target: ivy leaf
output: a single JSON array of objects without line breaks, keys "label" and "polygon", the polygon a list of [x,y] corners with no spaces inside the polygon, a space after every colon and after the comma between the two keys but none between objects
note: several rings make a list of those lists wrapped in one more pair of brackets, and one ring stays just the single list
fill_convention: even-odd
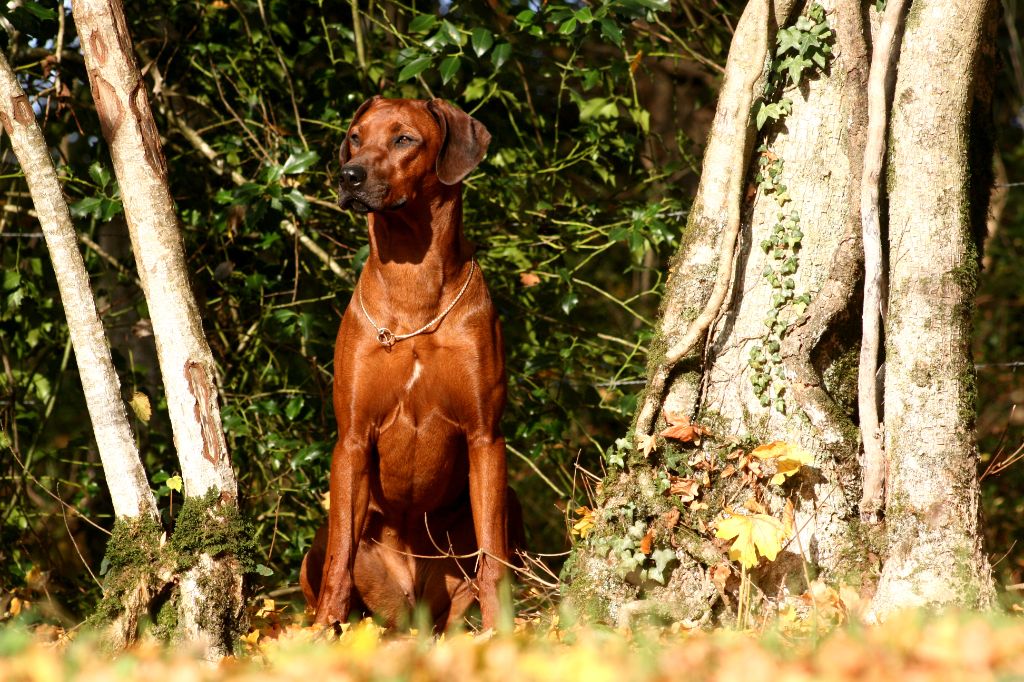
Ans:
[{"label": "ivy leaf", "polygon": [[742,566],[748,569],[759,564],[758,554],[771,562],[781,550],[785,535],[785,530],[782,522],[766,514],[739,514],[731,510],[727,510],[729,516],[719,521],[715,537],[727,540],[734,540],[729,550],[729,557],[740,562]]}]

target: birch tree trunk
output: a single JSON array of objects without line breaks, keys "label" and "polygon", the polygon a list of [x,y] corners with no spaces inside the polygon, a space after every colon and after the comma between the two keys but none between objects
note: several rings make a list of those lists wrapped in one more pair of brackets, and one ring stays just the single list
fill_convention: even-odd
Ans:
[{"label": "birch tree trunk", "polygon": [[[154,528],[159,520],[155,498],[149,485],[129,422],[101,319],[97,311],[86,267],[78,246],[75,229],[47,146],[30,103],[4,56],[0,53],[0,120],[25,175],[52,261],[83,387],[84,394],[113,508],[118,521],[133,526],[149,523]],[[126,579],[134,581],[128,602],[123,604],[119,615],[110,622],[107,634],[114,647],[121,648],[133,639],[140,614],[144,613],[150,602],[149,575],[134,575]]]},{"label": "birch tree trunk", "polygon": [[[777,556],[758,555],[743,579],[758,587],[764,608],[809,589],[808,579],[853,586],[875,601],[878,616],[904,604],[984,604],[988,598],[987,563],[980,546],[969,345],[975,255],[967,250],[972,224],[986,209],[971,202],[986,194],[990,153],[974,143],[966,122],[977,120],[977,73],[991,73],[991,59],[978,60],[978,44],[994,44],[985,16],[989,0],[914,3],[907,22],[891,136],[896,169],[889,190],[890,215],[881,214],[882,234],[889,223],[893,280],[887,351],[902,355],[889,363],[885,380],[885,440],[893,478],[883,524],[873,512],[861,520],[861,436],[857,411],[864,253],[860,200],[867,134],[869,49],[880,19],[874,4],[856,0],[776,1],[751,0],[736,29],[697,194],[671,268],[650,361],[648,385],[623,463],[603,482],[590,536],[576,546],[568,566],[570,600],[584,613],[624,625],[645,611],[697,625],[735,613],[741,572],[726,556],[731,544],[715,536],[724,519],[773,518],[783,539]],[[787,46],[809,39],[822,7],[832,43],[826,63],[773,97],[764,77],[791,68]],[[751,456],[753,446],[778,442],[810,459],[793,475],[768,478],[779,465]],[[730,246],[730,203],[740,200],[742,218],[735,247]],[[753,115],[784,99],[792,106],[770,110],[776,120],[757,130]],[[730,286],[721,306],[713,303],[724,265]],[[714,321],[686,353],[701,318]],[[942,572],[946,579],[940,588],[927,587]]]},{"label": "birch tree trunk", "polygon": [[5,58],[0,53],[0,119],[27,181],[53,265],[83,386],[86,403],[116,517],[138,518],[144,516],[157,519],[156,503],[143,467],[120,391],[120,383],[112,362],[110,350],[92,293],[89,277],[80,251],[74,226],[46,142],[38,125],[32,107]]},{"label": "birch tree trunk", "polygon": [[[137,67],[120,0],[75,0],[72,9],[81,42],[93,97],[118,180],[139,273],[152,321],[174,438],[188,500],[210,499],[213,515],[237,506],[236,483],[221,425],[216,382],[217,372],[189,282],[178,218],[168,183],[165,159],[141,75]],[[202,555],[180,582],[179,633],[188,638],[206,639],[213,657],[230,651],[232,629],[242,612],[242,576],[235,557]]]}]

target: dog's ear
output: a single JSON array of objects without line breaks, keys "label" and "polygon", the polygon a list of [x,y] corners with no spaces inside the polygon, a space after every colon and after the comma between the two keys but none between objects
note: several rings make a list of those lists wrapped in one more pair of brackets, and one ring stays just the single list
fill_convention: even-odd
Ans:
[{"label": "dog's ear", "polygon": [[351,156],[351,152],[349,144],[349,135],[353,126],[354,126],[365,111],[374,103],[382,97],[375,95],[373,97],[363,102],[357,110],[352,119],[346,136],[341,145],[339,151],[339,160],[342,166],[346,164]]},{"label": "dog's ear", "polygon": [[436,163],[436,172],[441,182],[446,185],[453,185],[462,181],[480,162],[484,158],[492,136],[481,123],[464,112],[441,99],[433,99],[427,103],[428,109],[437,121],[441,129],[443,141]]}]

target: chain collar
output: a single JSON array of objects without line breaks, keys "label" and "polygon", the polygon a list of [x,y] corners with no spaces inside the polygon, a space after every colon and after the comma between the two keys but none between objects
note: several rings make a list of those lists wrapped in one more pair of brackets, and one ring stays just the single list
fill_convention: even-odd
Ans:
[{"label": "chain collar", "polygon": [[405,334],[396,334],[389,329],[378,325],[369,314],[364,303],[361,291],[361,279],[357,289],[357,295],[362,312],[368,321],[376,331],[376,339],[384,348],[389,349],[399,341],[404,340],[422,334],[441,321],[455,306],[465,293],[472,279],[476,266],[475,259],[471,259],[471,268],[468,276],[454,300],[438,315],[429,322],[415,331]]}]

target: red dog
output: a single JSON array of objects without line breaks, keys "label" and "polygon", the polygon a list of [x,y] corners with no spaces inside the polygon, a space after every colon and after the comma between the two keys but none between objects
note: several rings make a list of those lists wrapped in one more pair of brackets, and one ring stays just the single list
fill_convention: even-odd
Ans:
[{"label": "red dog", "polygon": [[359,107],[341,149],[340,206],[368,214],[370,253],[336,338],[333,398],[340,435],[332,457],[327,534],[322,528],[302,564],[301,584],[308,603],[316,608],[315,622],[326,626],[347,619],[351,607],[363,605],[392,625],[418,602],[427,606],[438,630],[459,619],[476,598],[480,602],[484,628],[494,627],[499,609],[497,588],[510,556],[510,527],[515,545],[521,537],[520,509],[506,482],[505,444],[499,424],[507,395],[500,324],[472,249],[462,233],[462,181],[484,158],[491,136],[481,123],[442,100],[388,100],[375,97]]}]

